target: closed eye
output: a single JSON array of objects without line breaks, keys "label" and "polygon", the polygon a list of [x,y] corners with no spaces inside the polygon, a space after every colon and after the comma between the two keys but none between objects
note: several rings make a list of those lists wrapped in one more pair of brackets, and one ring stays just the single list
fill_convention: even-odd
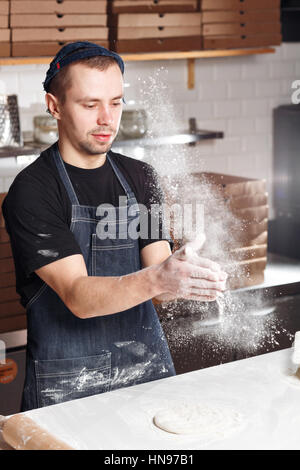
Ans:
[{"label": "closed eye", "polygon": [[123,100],[124,99],[119,99],[112,101],[112,105],[114,106],[118,106],[122,104]]}]

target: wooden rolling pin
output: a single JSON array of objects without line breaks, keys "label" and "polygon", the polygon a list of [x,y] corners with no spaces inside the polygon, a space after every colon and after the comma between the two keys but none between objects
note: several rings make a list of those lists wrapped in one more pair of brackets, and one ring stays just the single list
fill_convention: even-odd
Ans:
[{"label": "wooden rolling pin", "polygon": [[36,424],[33,420],[21,413],[12,416],[8,418],[0,416],[0,427],[4,441],[16,450],[73,450],[72,448]]}]

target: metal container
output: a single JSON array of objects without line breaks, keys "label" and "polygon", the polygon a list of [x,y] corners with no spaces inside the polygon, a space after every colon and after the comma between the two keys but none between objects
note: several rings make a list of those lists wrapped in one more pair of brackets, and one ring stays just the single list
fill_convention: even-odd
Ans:
[{"label": "metal container", "polygon": [[0,147],[13,146],[19,146],[23,145],[21,132],[20,127],[19,111],[18,106],[18,102],[17,95],[3,95],[3,93],[0,97]]},{"label": "metal container", "polygon": [[139,138],[143,137],[147,130],[147,116],[145,111],[141,109],[135,109],[131,110],[127,110],[123,111],[123,112],[120,124],[120,133],[126,138],[132,139]]}]

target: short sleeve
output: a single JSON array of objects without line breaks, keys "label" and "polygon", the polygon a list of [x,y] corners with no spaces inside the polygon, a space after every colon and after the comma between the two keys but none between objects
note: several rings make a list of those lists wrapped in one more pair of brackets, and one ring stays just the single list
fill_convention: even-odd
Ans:
[{"label": "short sleeve", "polygon": [[24,175],[14,181],[3,203],[2,207],[6,228],[9,234],[16,267],[16,270],[21,270],[27,278],[36,270],[54,261],[76,254],[80,255],[81,251],[65,218],[57,187],[49,181],[43,184],[38,180],[28,175]]}]

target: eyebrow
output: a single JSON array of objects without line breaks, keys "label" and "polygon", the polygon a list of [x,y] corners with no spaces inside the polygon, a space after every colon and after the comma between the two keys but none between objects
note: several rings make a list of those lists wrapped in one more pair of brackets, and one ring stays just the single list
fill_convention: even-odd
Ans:
[{"label": "eyebrow", "polygon": [[[98,98],[88,97],[90,96],[86,96],[84,97],[80,99],[79,99],[75,101],[79,103],[82,102],[90,101],[95,102],[101,102],[102,100]],[[124,97],[124,95],[122,94],[112,98],[111,100],[123,99]]]}]

